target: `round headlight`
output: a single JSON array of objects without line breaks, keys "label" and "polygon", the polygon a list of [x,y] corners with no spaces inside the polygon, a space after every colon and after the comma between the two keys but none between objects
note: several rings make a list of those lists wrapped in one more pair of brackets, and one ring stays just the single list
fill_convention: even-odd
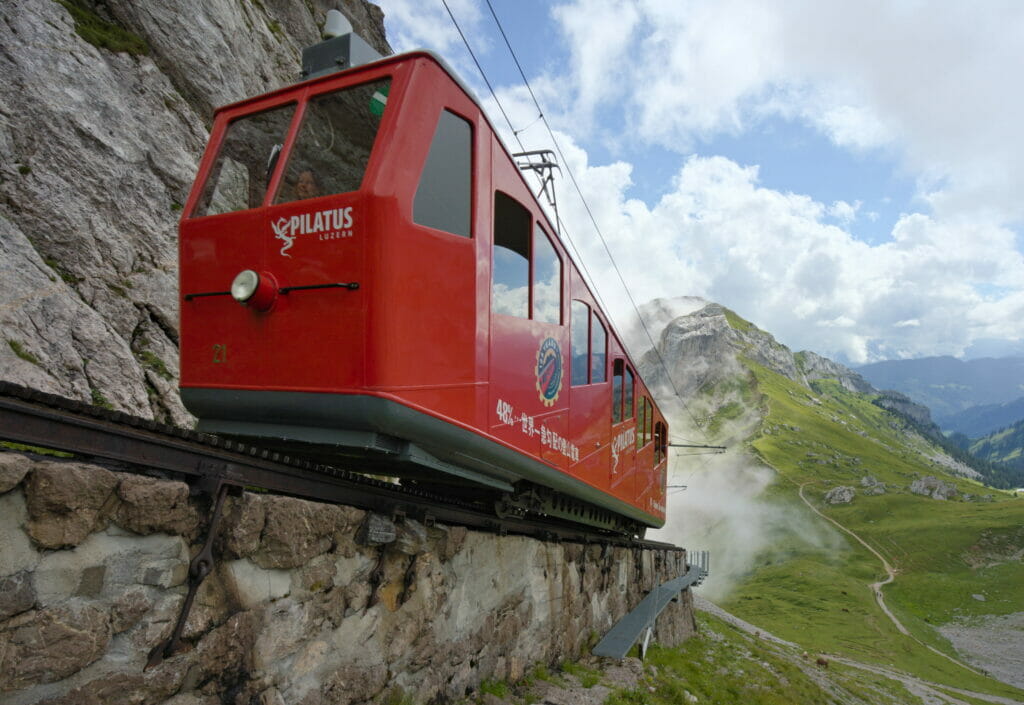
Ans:
[{"label": "round headlight", "polygon": [[245,303],[253,296],[259,284],[260,278],[258,274],[252,270],[244,270],[236,276],[231,285],[231,294],[234,299],[240,303]]}]

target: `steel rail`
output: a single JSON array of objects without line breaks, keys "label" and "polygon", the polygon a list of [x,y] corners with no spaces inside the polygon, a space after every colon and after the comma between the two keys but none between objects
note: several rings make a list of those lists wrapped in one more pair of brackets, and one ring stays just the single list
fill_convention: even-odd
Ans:
[{"label": "steel rail", "polygon": [[581,526],[533,516],[500,517],[473,504],[418,489],[390,484],[356,472],[295,458],[255,446],[171,426],[34,390],[0,381],[0,440],[63,451],[83,456],[126,463],[131,473],[158,470],[185,475],[207,488],[225,484],[239,488],[254,487],[311,500],[350,505],[388,516],[405,516],[429,523],[436,521],[490,532],[519,534],[547,540],[607,544],[648,549],[679,551],[684,549],[671,544],[593,531]]}]

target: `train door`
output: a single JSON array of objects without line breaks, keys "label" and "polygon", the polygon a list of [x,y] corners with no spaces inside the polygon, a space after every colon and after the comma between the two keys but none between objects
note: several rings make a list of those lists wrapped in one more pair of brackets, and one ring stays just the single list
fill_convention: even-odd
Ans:
[{"label": "train door", "polygon": [[[372,220],[362,186],[385,111],[392,79],[384,77],[358,85],[339,88],[308,97],[291,140],[281,153],[280,176],[266,212],[268,234],[263,238],[265,267],[274,275],[283,294],[269,320],[277,346],[272,352],[274,378],[267,378],[268,384],[343,388],[363,385],[364,363],[362,337],[365,325],[367,275],[365,257]],[[273,168],[277,157],[272,151],[268,158],[268,168]],[[351,284],[352,290],[337,284]]]},{"label": "train door", "polygon": [[635,394],[636,377],[630,365],[622,357],[613,359],[612,370],[611,420],[611,450],[612,460],[609,470],[610,476],[609,481],[610,487],[616,495],[633,499],[639,489],[637,480],[636,451]]},{"label": "train door", "polygon": [[564,323],[564,262],[551,237],[534,212],[524,204],[533,200],[512,165],[503,154],[495,154],[495,185],[508,187],[508,192],[497,188],[493,191],[493,215],[491,271],[490,361],[491,431],[495,436],[556,467],[563,468],[580,455],[578,450],[568,439],[567,367],[568,328]]},{"label": "train door", "polygon": [[[579,445],[581,458],[572,473],[604,490],[609,489],[610,479],[608,470],[611,459],[609,440],[611,424],[608,384],[608,328],[590,300],[574,298],[570,306],[571,320],[571,401],[570,436]],[[577,274],[573,283],[574,290],[585,290]]]}]

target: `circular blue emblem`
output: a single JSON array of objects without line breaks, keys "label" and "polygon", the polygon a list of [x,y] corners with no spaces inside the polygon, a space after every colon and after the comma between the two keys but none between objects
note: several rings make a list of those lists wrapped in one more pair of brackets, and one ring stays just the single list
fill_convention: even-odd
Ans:
[{"label": "circular blue emblem", "polygon": [[536,386],[540,399],[545,406],[553,406],[561,391],[563,379],[563,368],[561,350],[558,342],[550,337],[541,342],[537,355],[536,376]]}]

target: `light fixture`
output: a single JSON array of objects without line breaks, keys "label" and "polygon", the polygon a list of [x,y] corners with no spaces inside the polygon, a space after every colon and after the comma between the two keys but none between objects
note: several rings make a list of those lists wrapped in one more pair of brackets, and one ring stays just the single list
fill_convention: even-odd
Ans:
[{"label": "light fixture", "polygon": [[231,294],[234,299],[240,303],[244,304],[248,302],[256,291],[260,282],[260,278],[257,272],[248,269],[240,272],[234,279],[231,285]]},{"label": "light fixture", "polygon": [[231,296],[239,303],[260,312],[266,312],[271,309],[279,293],[277,281],[272,275],[266,272],[258,273],[253,270],[248,269],[240,272],[233,281],[231,287]]},{"label": "light fixture", "polygon": [[328,39],[349,34],[353,32],[353,28],[349,20],[339,10],[333,9],[326,12],[326,19],[323,31],[323,38]]}]

